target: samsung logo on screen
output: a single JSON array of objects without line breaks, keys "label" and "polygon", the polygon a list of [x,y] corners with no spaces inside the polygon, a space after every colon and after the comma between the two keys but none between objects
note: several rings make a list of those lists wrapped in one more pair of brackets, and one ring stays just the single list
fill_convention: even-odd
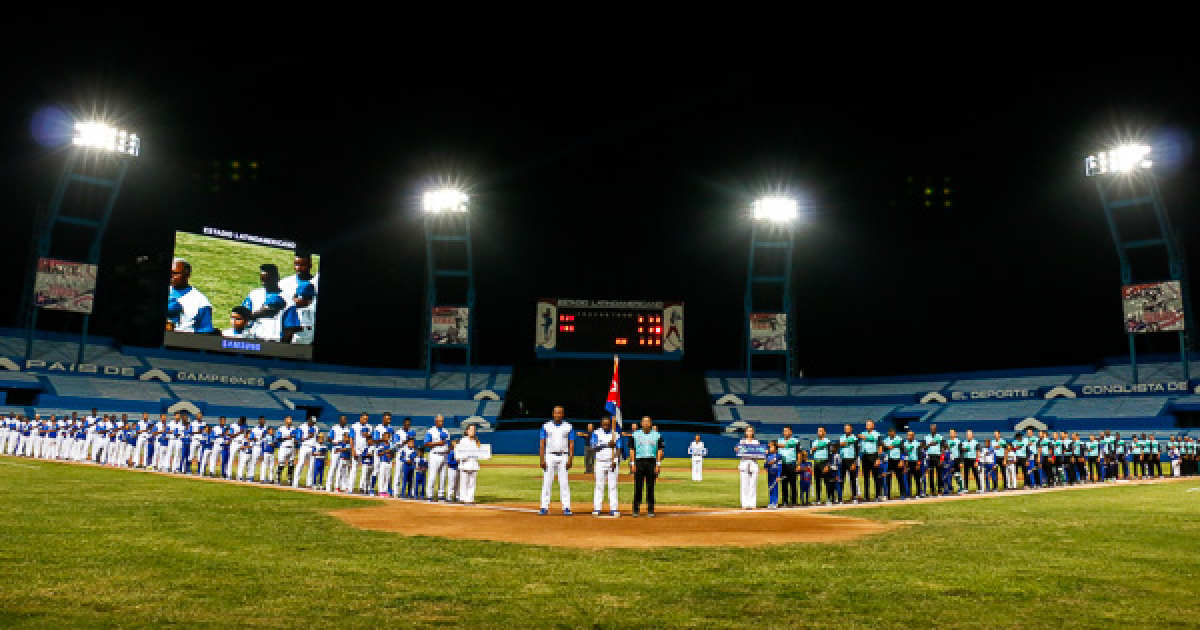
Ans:
[{"label": "samsung logo on screen", "polygon": [[210,227],[203,227],[203,235],[212,236],[288,249],[296,249],[296,243],[290,240],[265,237],[223,229]]},{"label": "samsung logo on screen", "polygon": [[262,347],[262,343],[257,343],[244,341],[230,340],[224,339],[222,342],[222,348],[236,350],[261,351]]}]

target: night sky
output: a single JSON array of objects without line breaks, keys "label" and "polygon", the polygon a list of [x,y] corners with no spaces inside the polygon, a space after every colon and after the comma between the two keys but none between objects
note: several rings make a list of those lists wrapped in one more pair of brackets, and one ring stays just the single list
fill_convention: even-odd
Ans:
[{"label": "night sky", "polygon": [[[31,124],[40,107],[103,111],[143,136],[143,153],[126,180],[100,264],[170,249],[173,230],[210,225],[305,242],[324,257],[317,361],[418,368],[423,303],[424,247],[416,203],[424,186],[441,181],[462,182],[471,194],[478,294],[475,336],[479,363],[505,366],[532,360],[536,297],[683,299],[687,304],[687,365],[704,369],[740,367],[749,203],[762,193],[786,190],[801,199],[805,217],[797,233],[794,282],[799,366],[807,376],[877,375],[1087,363],[1124,352],[1116,257],[1095,191],[1082,173],[1082,157],[1132,133],[1155,143],[1168,208],[1194,252],[1199,229],[1188,216],[1196,194],[1192,143],[1200,123],[1189,63],[1175,63],[1169,42],[1104,64],[1086,54],[1086,41],[1013,54],[1014,43],[893,41],[851,36],[770,47],[714,38],[412,38],[392,27],[332,33],[319,26],[219,28],[204,37],[146,36],[125,47],[79,39],[69,46],[9,56],[2,109],[2,185],[9,261],[24,261],[35,208],[50,198],[63,153],[36,140]],[[259,161],[261,179],[211,187],[211,162]],[[14,325],[22,278],[14,273],[2,284],[0,324]],[[105,275],[101,276],[95,332],[119,335],[120,318],[105,315]],[[1144,350],[1172,350],[1173,339],[1147,340]],[[936,192],[924,207],[926,181]]]}]

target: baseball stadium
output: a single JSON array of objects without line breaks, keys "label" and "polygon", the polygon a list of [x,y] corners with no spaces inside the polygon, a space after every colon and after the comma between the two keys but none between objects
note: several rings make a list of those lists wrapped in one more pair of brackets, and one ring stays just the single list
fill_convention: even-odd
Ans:
[{"label": "baseball stadium", "polygon": [[[553,69],[544,50],[482,41],[436,56],[433,41],[392,43],[381,26],[337,34],[335,57],[311,47],[317,26],[275,32],[230,27],[225,36],[262,45],[221,63],[184,41],[160,40],[161,59],[116,47],[89,58],[30,62],[28,93],[5,104],[9,273],[0,325],[0,619],[3,627],[942,627],[1196,627],[1200,615],[1200,358],[1195,355],[1186,248],[1200,236],[1185,211],[1194,204],[1195,97],[1154,76],[1114,102],[1090,98],[1094,68],[1068,79],[988,56],[978,79],[950,76],[939,89],[956,104],[927,105],[927,83],[877,69],[847,87],[832,64],[798,87],[747,89],[779,70],[700,51],[686,62],[651,43],[619,54],[561,41],[570,78]],[[1060,105],[982,121],[1026,101],[992,91],[1013,76]],[[1033,150],[1027,175],[1014,175],[985,133]]]}]

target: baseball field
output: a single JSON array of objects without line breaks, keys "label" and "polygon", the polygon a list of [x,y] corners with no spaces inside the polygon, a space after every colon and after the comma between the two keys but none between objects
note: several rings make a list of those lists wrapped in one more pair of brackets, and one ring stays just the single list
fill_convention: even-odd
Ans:
[{"label": "baseball field", "polygon": [[[885,504],[846,509],[737,511],[735,461],[710,460],[704,483],[690,482],[685,462],[668,460],[660,482],[658,519],[590,517],[591,487],[580,472],[572,486],[575,516],[563,517],[556,508],[549,517],[534,514],[541,479],[534,458],[500,457],[485,464],[479,482],[479,507],[383,500],[0,456],[0,627],[186,626],[331,627],[442,626],[822,627],[1196,627],[1200,611],[1200,479],[1087,487],[974,499]],[[622,503],[630,498],[629,483],[621,483]]]}]

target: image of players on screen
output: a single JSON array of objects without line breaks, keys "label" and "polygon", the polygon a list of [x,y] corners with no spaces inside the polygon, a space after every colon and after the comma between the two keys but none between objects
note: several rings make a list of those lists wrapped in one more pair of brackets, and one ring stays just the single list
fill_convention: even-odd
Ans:
[{"label": "image of players on screen", "polygon": [[294,310],[300,327],[291,338],[291,343],[300,344],[313,344],[315,336],[315,318],[317,306],[317,296],[319,289],[319,273],[314,273],[312,253],[298,249],[293,256],[293,274],[279,281],[281,292],[284,298]]},{"label": "image of players on screen", "polygon": [[209,334],[217,333],[212,322],[212,305],[206,296],[190,284],[192,266],[184,258],[175,258],[172,262],[168,297],[166,330],[170,331]]}]

